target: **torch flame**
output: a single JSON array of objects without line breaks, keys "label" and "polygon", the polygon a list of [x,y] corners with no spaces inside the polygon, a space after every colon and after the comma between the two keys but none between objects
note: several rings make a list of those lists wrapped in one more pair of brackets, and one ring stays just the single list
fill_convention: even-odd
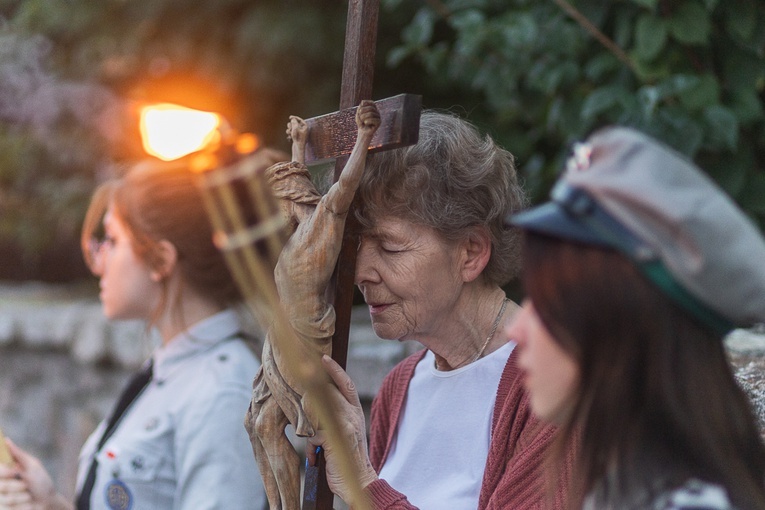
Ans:
[{"label": "torch flame", "polygon": [[144,148],[147,153],[165,161],[170,161],[201,150],[219,142],[221,137],[220,129],[222,121],[221,116],[215,113],[196,110],[169,103],[162,103],[142,108],[140,114],[140,129]]}]

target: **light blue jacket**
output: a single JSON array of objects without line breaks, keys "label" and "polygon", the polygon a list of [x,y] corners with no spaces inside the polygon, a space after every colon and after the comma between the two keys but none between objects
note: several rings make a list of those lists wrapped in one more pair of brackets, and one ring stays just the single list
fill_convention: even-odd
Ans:
[{"label": "light blue jacket", "polygon": [[81,487],[94,454],[98,460],[98,468],[91,498],[91,510],[118,508],[138,510],[149,509],[173,510],[238,509],[260,509],[265,507],[266,497],[244,423],[251,396],[252,381],[261,363],[242,340],[236,314],[228,310],[203,320],[155,351],[153,355],[154,370],[152,380],[124,414],[114,433],[99,452],[93,452],[106,426],[103,422],[85,443],[80,456],[77,487]]}]

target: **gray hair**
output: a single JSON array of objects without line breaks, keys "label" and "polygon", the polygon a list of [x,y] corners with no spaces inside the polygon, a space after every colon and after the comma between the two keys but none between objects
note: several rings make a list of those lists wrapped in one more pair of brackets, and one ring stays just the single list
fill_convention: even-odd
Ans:
[{"label": "gray hair", "polygon": [[492,244],[492,255],[483,273],[488,282],[504,285],[517,275],[520,268],[520,238],[517,230],[504,226],[504,218],[509,214],[523,209],[527,204],[527,197],[519,183],[512,154],[498,146],[490,136],[482,136],[472,124],[452,114],[425,110],[421,117],[418,143],[412,146],[370,155],[364,173],[358,192],[361,200],[356,214],[363,228],[372,228],[375,218],[390,215],[417,224],[431,227],[447,240],[462,240],[475,226],[483,226],[489,231]]}]

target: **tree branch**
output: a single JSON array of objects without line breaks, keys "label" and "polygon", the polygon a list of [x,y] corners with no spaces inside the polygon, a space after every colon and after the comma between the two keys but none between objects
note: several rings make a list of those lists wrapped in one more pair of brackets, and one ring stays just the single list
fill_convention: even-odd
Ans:
[{"label": "tree branch", "polygon": [[633,73],[637,74],[636,66],[627,54],[613,41],[602,32],[584,15],[566,0],[554,0],[554,2],[596,39],[630,69]]},{"label": "tree branch", "polygon": [[447,19],[451,17],[452,13],[450,9],[440,0],[425,0],[442,18]]}]

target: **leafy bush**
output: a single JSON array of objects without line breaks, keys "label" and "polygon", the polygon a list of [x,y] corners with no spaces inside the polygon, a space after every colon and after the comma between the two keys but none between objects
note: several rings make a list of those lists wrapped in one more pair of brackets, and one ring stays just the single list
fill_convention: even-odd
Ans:
[{"label": "leafy bush", "polygon": [[[765,5],[761,0],[419,0],[382,0],[374,98],[405,92],[422,94],[425,107],[459,107],[516,155],[534,200],[543,198],[561,166],[569,145],[600,126],[613,123],[628,124],[661,138],[690,156],[712,175],[762,227],[765,223]],[[143,156],[135,128],[134,105],[144,101],[173,101],[222,113],[237,127],[260,134],[266,143],[285,148],[284,121],[290,113],[308,117],[337,109],[347,3],[334,0],[247,0],[126,2],[122,0],[0,0],[0,278],[6,277],[7,246],[22,250],[25,265],[32,268],[60,258],[62,246],[75,247],[86,199],[96,183]]]},{"label": "leafy bush", "polygon": [[400,43],[386,55],[391,68],[416,62],[432,81],[458,83],[466,94],[481,96],[477,114],[518,158],[535,199],[542,198],[557,173],[570,143],[584,137],[597,127],[615,123],[632,126],[661,139],[693,158],[764,228],[765,222],[765,4],[756,0],[625,0],[605,2],[598,0],[556,1],[510,0],[431,0],[425,3],[382,0],[385,7],[396,12],[409,11],[409,23],[402,29]]}]

